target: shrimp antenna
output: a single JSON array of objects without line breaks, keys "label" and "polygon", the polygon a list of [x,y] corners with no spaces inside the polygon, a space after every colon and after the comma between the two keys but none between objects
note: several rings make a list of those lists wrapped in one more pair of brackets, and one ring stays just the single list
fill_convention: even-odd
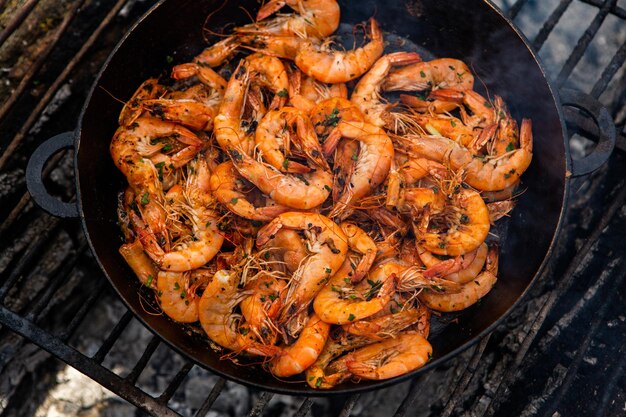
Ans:
[{"label": "shrimp antenna", "polygon": [[99,88],[100,88],[104,91],[112,98],[116,101],[122,104],[126,105],[128,103],[118,98],[105,88],[103,86],[99,86]]},{"label": "shrimp antenna", "polygon": [[207,33],[211,35],[220,37],[221,36],[227,36],[229,35],[221,34],[219,33],[207,28],[208,24],[209,21],[214,14],[220,11],[225,7],[228,2],[228,0],[224,0],[220,6],[215,10],[212,12],[208,14],[203,23],[202,28],[202,33],[203,39],[208,45],[209,41],[208,39],[205,35]]}]

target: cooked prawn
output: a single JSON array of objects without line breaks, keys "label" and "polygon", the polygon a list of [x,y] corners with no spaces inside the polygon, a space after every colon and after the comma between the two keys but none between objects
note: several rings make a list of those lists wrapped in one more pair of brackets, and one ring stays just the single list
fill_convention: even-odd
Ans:
[{"label": "cooked prawn", "polygon": [[228,85],[224,93],[224,97],[219,108],[219,112],[214,121],[214,131],[215,137],[221,148],[227,152],[234,150],[241,153],[252,154],[254,147],[254,128],[259,120],[248,121],[243,119],[244,107],[246,100],[246,96],[250,83],[250,74],[248,70],[248,64],[246,60],[242,60],[228,82]]},{"label": "cooked prawn", "polygon": [[372,18],[370,22],[370,41],[365,45],[357,49],[346,51],[333,51],[327,46],[312,42],[303,43],[295,58],[296,65],[307,75],[325,83],[343,83],[357,78],[365,73],[383,53],[384,45],[382,32],[379,28],[376,20]]},{"label": "cooked prawn", "polygon": [[[271,35],[325,38],[333,33],[339,25],[340,15],[339,5],[333,0],[272,0],[267,2],[262,6],[257,15],[257,22],[236,28],[235,32],[247,34],[267,34]],[[279,11],[285,4],[297,13],[281,15],[268,20],[264,20]]]},{"label": "cooked prawn", "polygon": [[276,341],[278,328],[273,323],[282,305],[282,299],[281,294],[286,286],[285,281],[277,279],[270,275],[262,272],[252,281],[245,285],[244,292],[252,293],[242,300],[240,304],[241,311],[247,325],[259,340],[272,344]]},{"label": "cooked prawn", "polygon": [[145,250],[160,268],[167,271],[181,272],[196,269],[206,264],[217,254],[221,247],[224,239],[218,228],[219,215],[210,209],[211,202],[209,181],[210,175],[207,163],[205,158],[199,158],[189,164],[189,172],[185,186],[185,201],[178,209],[188,220],[192,226],[193,237],[192,241],[184,243],[168,252],[164,251],[159,244],[155,236],[139,224],[136,230]]},{"label": "cooked prawn", "polygon": [[352,268],[350,279],[352,283],[356,283],[360,282],[370,269],[376,257],[377,249],[376,244],[372,238],[362,229],[355,224],[350,222],[344,222],[339,225],[348,239],[348,244],[351,250],[361,255],[361,258],[357,265]]},{"label": "cooked prawn", "polygon": [[274,94],[274,95],[268,108],[275,110],[282,108],[287,101],[289,82],[286,70],[281,60],[275,57],[266,55],[259,53],[255,53],[245,58],[248,70],[250,72],[252,83],[266,88]]},{"label": "cooked prawn", "polygon": [[238,352],[245,350],[249,353],[265,356],[273,356],[279,353],[278,348],[270,345],[265,345],[247,337],[239,329],[240,316],[234,313],[233,309],[249,294],[238,290],[240,277],[236,271],[218,270],[210,281],[198,303],[198,312],[200,324],[207,335],[212,341],[225,348]]},{"label": "cooked prawn", "polygon": [[285,174],[245,154],[231,149],[230,155],[237,169],[241,175],[256,186],[278,204],[297,209],[307,210],[320,206],[328,197],[332,188],[332,176],[329,172],[319,169],[310,173],[291,175]]},{"label": "cooked prawn", "polygon": [[473,280],[468,282],[463,285],[460,292],[454,293],[439,293],[426,290],[422,292],[418,295],[419,299],[423,302],[430,308],[437,311],[446,312],[459,311],[467,308],[479,301],[483,297],[492,289],[497,280],[498,262],[498,254],[497,247],[494,246],[489,249],[486,262],[485,270],[481,273]]},{"label": "cooked prawn", "polygon": [[171,78],[178,80],[185,79],[193,76],[197,76],[199,81],[211,88],[222,96],[228,84],[228,82],[208,66],[195,63],[186,63],[184,64],[176,65],[172,70]]},{"label": "cooked prawn", "polygon": [[395,289],[395,275],[391,275],[380,280],[368,280],[368,288],[360,284],[358,290],[351,282],[349,275],[352,271],[351,261],[347,258],[343,265],[320,292],[316,295],[313,305],[314,309],[321,319],[328,323],[335,324],[343,324],[368,317],[382,310],[389,301]]},{"label": "cooked prawn", "polygon": [[158,79],[154,78],[150,78],[142,83],[129,100],[125,104],[119,116],[118,121],[120,126],[129,126],[139,118],[144,109],[142,107],[142,103],[144,100],[158,98],[165,94],[166,89],[158,83]]},{"label": "cooked prawn", "polygon": [[195,293],[190,284],[190,273],[186,272],[180,272],[158,271],[157,287],[159,294],[159,304],[164,313],[175,321],[183,323],[190,323],[198,321],[198,304]]},{"label": "cooked prawn", "polygon": [[302,263],[298,270],[293,273],[285,301],[285,306],[280,316],[279,321],[288,328],[288,331],[292,336],[299,332],[301,323],[294,319],[294,315],[304,312],[326,282],[333,276],[343,263],[347,254],[347,238],[339,226],[325,216],[316,213],[296,212],[288,212],[280,215],[260,230],[257,235],[257,246],[261,248],[265,246],[272,237],[283,228],[303,231],[307,237],[307,244],[310,255]]},{"label": "cooked prawn", "polygon": [[256,130],[256,145],[264,160],[278,170],[289,173],[302,173],[311,172],[310,168],[286,157],[289,151],[291,141],[304,154],[307,159],[320,168],[328,171],[330,169],[322,154],[322,150],[312,124],[307,115],[302,111],[292,107],[283,107],[279,110],[268,112],[260,122]]},{"label": "cooked prawn", "polygon": [[300,373],[304,371],[316,361],[324,346],[328,338],[330,329],[330,325],[321,320],[316,314],[312,314],[309,318],[298,338],[294,344],[282,348],[281,354],[273,359],[269,365],[270,370],[276,377],[289,377]]},{"label": "cooked prawn", "polygon": [[150,157],[158,153],[168,152],[173,146],[157,139],[167,136],[175,137],[177,142],[187,146],[173,155],[168,155],[169,162],[175,167],[181,167],[197,154],[203,146],[203,141],[192,132],[176,124],[147,117],[141,117],[127,127],[121,126],[116,132],[110,144],[110,152],[116,166],[126,177],[136,196],[137,204],[143,218],[153,234],[161,234],[165,232],[165,219],[166,215],[162,207],[163,193],[158,170]]},{"label": "cooked prawn", "polygon": [[354,203],[371,193],[371,191],[383,183],[387,176],[394,156],[394,147],[389,137],[378,127],[362,122],[352,122],[340,121],[333,135],[326,140],[323,149],[327,155],[336,148],[339,138],[343,137],[356,140],[360,143],[360,148],[353,174],[349,180],[349,185],[346,191],[335,204],[329,217],[345,218]]},{"label": "cooked prawn", "polygon": [[232,56],[240,45],[237,36],[228,36],[221,40],[206,48],[198,55],[193,60],[194,63],[207,65],[211,67],[215,67],[219,66]]},{"label": "cooked prawn", "polygon": [[[487,244],[483,243],[474,251],[459,256],[460,260],[455,263],[454,269],[448,269],[443,271],[440,275],[444,279],[461,284],[467,283],[475,278],[481,271],[486,261],[488,250]],[[448,261],[443,261],[419,245],[417,245],[417,251],[421,260],[431,272],[439,265]]]},{"label": "cooked prawn", "polygon": [[158,269],[150,258],[144,251],[141,243],[138,239],[130,243],[126,243],[119,248],[119,252],[138,278],[142,284],[153,289],[156,288],[156,280],[158,272]]},{"label": "cooked prawn", "polygon": [[[472,91],[474,84],[474,77],[466,64],[459,60],[447,58],[443,58],[430,61],[417,63],[399,68],[392,69],[386,78],[383,87],[383,91],[419,91],[445,89],[460,91]],[[428,101],[412,96],[404,96],[410,99],[402,101],[421,110],[432,109],[436,112],[451,111],[458,105],[447,100],[440,100]]]},{"label": "cooked prawn", "polygon": [[270,221],[279,214],[290,209],[279,205],[272,205],[264,207],[256,207],[248,199],[248,195],[244,189],[245,185],[243,179],[231,161],[227,161],[217,166],[212,172],[210,180],[210,191],[215,198],[229,210],[241,217],[252,220],[265,221]]},{"label": "cooked prawn", "polygon": [[465,182],[476,189],[483,191],[496,191],[505,189],[517,183],[519,179],[529,166],[532,159],[532,127],[530,119],[524,119],[521,126],[520,135],[520,148],[512,150],[503,155],[496,157],[475,158],[470,151],[450,139],[439,137],[420,137],[416,136],[400,138],[395,138],[403,149],[415,155],[426,157],[440,162],[447,161],[454,170],[462,170],[465,175]]},{"label": "cooked prawn", "polygon": [[395,123],[392,113],[389,112],[391,105],[382,101],[381,92],[382,85],[390,70],[395,66],[399,66],[411,64],[422,61],[420,55],[413,52],[397,52],[382,56],[377,60],[369,70],[359,81],[355,87],[350,99],[362,112],[365,116],[367,122],[379,127],[393,128]]},{"label": "cooked prawn", "polygon": [[417,333],[404,333],[397,337],[366,346],[348,354],[342,359],[345,363],[347,370],[355,376],[365,379],[380,380],[396,377],[410,372],[421,367],[431,359],[432,347],[426,339]]}]

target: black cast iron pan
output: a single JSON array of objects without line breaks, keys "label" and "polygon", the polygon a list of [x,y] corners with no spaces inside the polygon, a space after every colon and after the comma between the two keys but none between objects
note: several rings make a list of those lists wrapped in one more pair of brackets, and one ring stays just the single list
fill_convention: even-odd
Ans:
[{"label": "black cast iron pan", "polygon": [[[443,326],[431,337],[434,353],[433,360],[426,366],[406,376],[388,381],[344,384],[330,391],[311,390],[306,384],[280,381],[256,366],[237,366],[209,348],[206,339],[189,335],[185,328],[163,316],[147,314],[140,303],[139,291],[145,291],[118,253],[120,234],[116,225],[117,193],[125,186],[125,180],[115,167],[109,155],[108,147],[116,126],[121,104],[111,97],[128,99],[142,81],[169,69],[173,65],[165,57],[172,56],[175,63],[187,62],[204,48],[202,29],[206,17],[222,5],[222,0],[163,0],[142,17],[115,49],[100,72],[84,107],[76,130],[59,135],[42,144],[31,157],[27,173],[27,183],[34,200],[50,213],[62,217],[80,217],[91,248],[102,269],[127,306],[153,331],[175,348],[201,365],[229,379],[267,390],[291,394],[323,395],[355,392],[379,388],[427,371],[470,346],[501,322],[538,276],[554,248],[567,202],[571,176],[579,176],[595,170],[607,160],[614,146],[615,131],[607,112],[596,102],[583,94],[567,91],[559,96],[546,79],[545,74],[535,55],[515,26],[490,3],[482,0],[446,1],[431,0],[341,1],[342,23],[354,24],[375,16],[385,31],[403,37],[434,56],[458,58],[466,62],[489,91],[501,95],[509,106],[515,118],[528,117],[533,120],[534,154],[532,165],[523,177],[524,192],[507,225],[506,236],[502,236],[499,281],[490,294],[458,317],[458,323]],[[49,195],[42,184],[41,173],[44,164],[58,149],[74,147],[77,204],[59,202]],[[599,127],[600,142],[592,154],[582,160],[571,162],[560,102],[584,110]],[[229,3],[211,17],[210,27],[217,28],[250,22],[243,9],[255,14],[259,4],[252,1]]]}]

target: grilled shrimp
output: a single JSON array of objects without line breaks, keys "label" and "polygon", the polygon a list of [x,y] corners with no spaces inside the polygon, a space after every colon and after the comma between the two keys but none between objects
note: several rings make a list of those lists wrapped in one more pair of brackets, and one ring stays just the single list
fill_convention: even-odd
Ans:
[{"label": "grilled shrimp", "polygon": [[490,225],[488,209],[479,193],[471,190],[462,189],[457,194],[453,195],[451,203],[446,208],[450,208],[450,213],[445,213],[446,231],[438,231],[432,230],[420,233],[419,238],[424,248],[429,251],[439,255],[457,256],[470,252],[478,248],[485,241],[490,229]]},{"label": "grilled shrimp", "polygon": [[499,201],[495,202],[487,203],[487,209],[488,207],[490,221],[492,225],[497,221],[502,218],[509,215],[508,214],[514,207],[516,203],[512,200],[505,200],[503,201]]},{"label": "grilled shrimp", "polygon": [[232,56],[240,45],[237,36],[232,35],[225,38],[206,48],[198,55],[193,60],[194,63],[207,65],[211,67],[215,67],[219,66]]},{"label": "grilled shrimp", "polygon": [[286,286],[285,281],[277,279],[265,273],[262,273],[244,287],[244,292],[252,293],[241,301],[240,307],[247,326],[255,334],[257,338],[265,343],[273,344],[276,340],[277,336],[277,329],[273,322],[282,307],[282,299],[281,294]]},{"label": "grilled shrimp", "polygon": [[370,19],[370,41],[365,45],[357,49],[346,51],[333,51],[326,45],[321,45],[315,42],[304,42],[300,48],[295,58],[296,65],[307,75],[325,83],[342,83],[355,79],[367,72],[377,59],[382,55],[384,47],[383,35],[375,19]]},{"label": "grilled shrimp", "polygon": [[339,360],[344,362],[348,371],[356,377],[372,380],[380,380],[392,378],[403,375],[421,367],[431,359],[432,347],[426,339],[417,333],[404,333],[397,337],[366,346],[348,354]]},{"label": "grilled shrimp", "polygon": [[262,228],[257,235],[257,246],[262,249],[272,237],[283,228],[303,231],[307,237],[307,244],[310,255],[302,262],[300,267],[293,273],[285,301],[285,306],[279,318],[279,322],[287,328],[289,333],[293,336],[299,332],[302,323],[298,323],[297,314],[304,312],[325,283],[333,276],[343,263],[347,254],[347,238],[339,226],[326,217],[316,213],[294,212],[288,212],[280,215]]},{"label": "grilled shrimp", "polygon": [[290,81],[290,87],[289,96],[291,105],[308,113],[312,111],[319,102],[331,98],[340,98],[347,99],[348,95],[347,87],[344,83],[330,84],[321,83],[313,78],[303,75],[299,68],[291,69],[289,77]]},{"label": "grilled shrimp", "polygon": [[460,292],[454,293],[439,293],[426,290],[419,294],[418,298],[430,308],[437,311],[446,312],[459,311],[469,307],[477,302],[491,290],[497,281],[498,263],[498,254],[497,247],[494,246],[489,249],[486,261],[485,270],[481,273],[473,280],[468,282],[463,285]]},{"label": "grilled shrimp", "polygon": [[307,159],[320,168],[329,171],[330,169],[322,154],[322,150],[312,124],[307,115],[302,111],[292,107],[284,107],[279,110],[271,111],[266,114],[259,124],[256,131],[256,145],[264,160],[278,170],[289,173],[302,173],[311,172],[310,168],[286,157],[289,151],[291,141],[304,154]]},{"label": "grilled shrimp", "polygon": [[377,251],[376,243],[373,240],[366,232],[355,224],[350,222],[344,222],[339,225],[348,239],[348,244],[351,250],[361,255],[361,260],[352,269],[350,279],[352,283],[356,283],[360,282],[370,269],[375,259]]},{"label": "grilled shrimp", "polygon": [[391,275],[378,280],[368,279],[367,285],[359,285],[355,286],[351,282],[349,274],[353,272],[350,259],[346,259],[343,265],[320,292],[316,295],[313,305],[315,311],[321,319],[328,323],[340,325],[369,317],[381,311],[388,302],[395,289],[395,276]]},{"label": "grilled shrimp", "polygon": [[131,98],[126,102],[119,116],[118,121],[120,126],[129,126],[138,118],[139,118],[144,110],[141,105],[144,100],[158,98],[165,94],[166,89],[158,83],[158,79],[154,78],[150,78],[142,83],[140,87],[135,92]]},{"label": "grilled shrimp", "polygon": [[399,66],[406,65],[421,61],[419,54],[411,52],[398,52],[385,55],[378,59],[367,73],[360,79],[353,92],[350,99],[362,112],[365,116],[367,122],[379,127],[393,128],[395,119],[389,111],[390,105],[383,102],[380,94],[382,85],[390,70],[395,66]]},{"label": "grilled shrimp", "polygon": [[187,63],[183,64],[177,65],[172,69],[172,78],[178,80],[185,79],[190,77],[197,76],[199,81],[217,92],[218,94],[223,95],[228,84],[226,80],[209,67],[205,65],[201,65],[196,63]]},{"label": "grilled shrimp", "polygon": [[270,259],[274,259],[273,268],[289,273],[289,275],[293,274],[299,267],[308,254],[304,240],[300,236],[297,231],[288,229],[281,229],[266,243],[267,249],[270,254]]},{"label": "grilled shrimp", "polygon": [[[417,91],[447,89],[458,91],[472,91],[474,83],[474,78],[469,69],[462,61],[448,58],[443,58],[430,61],[417,63],[403,67],[392,69],[383,84],[383,91]],[[421,110],[433,109],[437,113],[452,110],[458,106],[448,100],[427,101],[413,96],[405,96],[405,103]]]},{"label": "grilled shrimp", "polygon": [[274,95],[268,108],[275,110],[282,108],[287,101],[289,82],[285,67],[281,60],[275,57],[266,55],[259,53],[255,53],[245,58],[248,70],[251,75],[252,82],[266,88],[274,94]]},{"label": "grilled shrimp", "polygon": [[[137,204],[143,218],[153,234],[161,234],[165,233],[165,219],[166,215],[160,203],[163,199],[163,192],[159,177],[159,170],[150,158],[159,153],[175,167],[181,167],[197,154],[204,144],[194,133],[176,124],[146,117],[140,117],[127,127],[118,128],[110,144],[110,152],[116,166],[126,177],[136,196]],[[168,152],[174,147],[171,143],[159,142],[151,142],[166,136],[175,137],[177,142],[187,146],[171,155],[163,155]]]},{"label": "grilled shrimp", "polygon": [[503,155],[494,157],[475,158],[470,151],[450,139],[439,137],[426,137],[408,136],[396,138],[402,149],[416,156],[422,156],[437,161],[448,161],[453,170],[463,170],[467,184],[481,191],[494,191],[503,190],[517,183],[522,175],[529,166],[532,159],[532,125],[530,119],[524,119],[521,125],[520,134],[520,148],[511,150]]},{"label": "grilled shrimp", "polygon": [[[332,34],[339,27],[340,13],[339,5],[333,0],[271,0],[263,5],[257,15],[257,22],[236,28],[235,31],[242,34],[270,35],[324,38]],[[265,20],[286,5],[297,13],[292,14],[280,15],[271,19]]]},{"label": "grilled shrimp", "polygon": [[[420,303],[421,309],[411,307],[401,311],[354,322],[349,324],[344,324],[342,327],[345,332],[357,336],[367,337],[376,340],[383,340],[387,338],[397,336],[399,332],[421,321],[428,322],[430,317],[429,310]],[[423,337],[427,338],[427,331],[426,334],[422,334]]]},{"label": "grilled shrimp", "polygon": [[154,234],[137,222],[136,231],[147,253],[161,269],[168,271],[183,272],[199,268],[207,263],[217,254],[221,247],[224,239],[218,228],[219,215],[209,208],[212,203],[210,195],[210,172],[205,158],[199,158],[188,165],[188,173],[184,191],[184,203],[176,205],[176,210],[185,216],[192,225],[192,240],[178,245],[170,251],[166,252],[159,244]]},{"label": "grilled shrimp", "polygon": [[329,335],[330,325],[321,320],[316,314],[312,314],[309,318],[298,338],[294,344],[282,348],[281,353],[270,362],[269,367],[271,372],[278,377],[289,377],[303,372],[315,362],[324,347]]},{"label": "grilled shrimp", "polygon": [[207,336],[218,345],[236,352],[246,351],[252,354],[264,356],[273,356],[279,353],[278,348],[269,345],[265,345],[243,334],[238,328],[240,317],[233,312],[234,308],[249,294],[238,290],[240,276],[234,271],[218,270],[210,281],[198,303],[198,314],[200,323]]},{"label": "grilled shrimp", "polygon": [[242,176],[251,182],[278,204],[297,209],[308,210],[319,206],[327,199],[330,194],[332,183],[332,176],[329,172],[319,169],[310,173],[293,175],[287,175],[245,154],[232,150],[230,154],[236,168]]},{"label": "grilled shrimp", "polygon": [[124,244],[119,248],[119,252],[138,278],[142,284],[153,289],[156,288],[156,280],[158,272],[158,269],[150,258],[144,251],[141,243],[138,239],[133,242]]},{"label": "grilled shrimp", "polygon": [[171,121],[195,130],[211,131],[213,127],[213,118],[217,111],[217,101],[215,106],[209,106],[203,103],[191,100],[153,99],[149,100],[144,100],[142,103],[143,108],[148,111],[151,116],[164,120]]},{"label": "grilled shrimp", "polygon": [[474,279],[481,271],[486,261],[488,250],[487,244],[483,243],[474,251],[459,256],[460,260],[454,259],[454,265],[442,271],[438,267],[443,263],[451,260],[441,260],[425,249],[421,246],[417,245],[418,254],[420,258],[429,271],[434,272],[441,271],[437,274],[447,280],[462,284],[466,283]]},{"label": "grilled shrimp", "polygon": [[190,282],[191,274],[188,272],[180,272],[158,271],[157,287],[159,294],[159,304],[164,313],[175,321],[183,323],[192,323],[198,321],[198,304],[195,292]]},{"label": "grilled shrimp", "polygon": [[279,205],[272,205],[264,207],[255,207],[248,199],[248,192],[244,189],[245,185],[243,179],[231,161],[227,161],[217,166],[212,172],[210,179],[210,190],[215,199],[225,206],[232,212],[246,219],[262,221],[270,221],[279,214],[290,209]]},{"label": "grilled shrimp", "polygon": [[356,140],[360,143],[360,148],[353,174],[349,179],[349,185],[346,191],[335,204],[329,217],[345,218],[349,214],[353,204],[369,194],[385,180],[389,172],[394,155],[394,147],[388,136],[378,127],[362,122],[362,123],[341,121],[337,124],[337,128],[324,144],[323,150],[327,155],[335,149],[339,138],[343,137]]}]

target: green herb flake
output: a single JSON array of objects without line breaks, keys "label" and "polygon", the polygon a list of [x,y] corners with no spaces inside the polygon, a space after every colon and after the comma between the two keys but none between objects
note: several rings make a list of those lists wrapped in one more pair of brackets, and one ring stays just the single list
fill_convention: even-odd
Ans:
[{"label": "green herb flake", "polygon": [[168,152],[172,150],[173,146],[172,144],[168,143],[161,148],[161,152]]},{"label": "green herb flake", "polygon": [[452,127],[456,127],[457,123],[456,125],[456,122],[453,120],[450,121]]},{"label": "green herb flake", "polygon": [[285,97],[289,94],[288,93],[287,89],[283,89],[281,90],[276,94],[280,97]]},{"label": "green herb flake", "polygon": [[289,165],[289,161],[290,162],[287,158],[285,158],[282,165],[284,169],[288,169]]},{"label": "green herb flake", "polygon": [[422,78],[426,78],[426,75],[424,71],[420,71],[420,75]]},{"label": "green herb flake", "polygon": [[232,198],[231,200],[231,204],[235,205],[236,203],[237,205],[238,199],[239,198]]},{"label": "green herb flake", "polygon": [[328,267],[325,267],[325,271],[328,275],[329,274],[332,272],[332,269]]},{"label": "green herb flake", "polygon": [[146,287],[150,287],[153,281],[154,277],[150,274],[148,276],[147,282],[145,284]]},{"label": "green herb flake", "polygon": [[440,242],[438,245],[439,248],[444,249],[446,246],[445,242]]},{"label": "green herb flake", "polygon": [[465,224],[469,223],[470,219],[466,214],[462,214],[460,218],[460,220],[461,224]]},{"label": "green herb flake", "polygon": [[514,150],[515,148],[513,144],[513,143],[510,142],[507,146],[506,148],[506,152],[509,152]]},{"label": "green herb flake", "polygon": [[357,317],[355,316],[351,313],[348,318],[349,321],[352,321]]},{"label": "green herb flake", "polygon": [[245,328],[244,329],[243,327],[239,329],[240,334],[244,335],[244,336],[248,334],[249,333],[249,329]]},{"label": "green herb flake", "polygon": [[148,192],[144,192],[144,194],[142,196],[140,201],[143,206],[147,205],[150,201],[149,197],[149,193]]},{"label": "green herb flake", "polygon": [[276,300],[277,296],[274,294],[270,294],[269,297],[271,301],[272,301]]},{"label": "green herb flake", "polygon": [[170,64],[174,61],[174,58],[172,56],[168,55],[167,54],[166,59],[165,57],[167,63]]},{"label": "green herb flake", "polygon": [[324,189],[329,192],[333,191],[332,190],[332,188],[330,186],[326,185],[324,185]]},{"label": "green herb flake", "polygon": [[180,286],[178,282],[175,282],[174,286],[174,290],[176,291],[180,289]]},{"label": "green herb flake", "polygon": [[317,388],[321,387],[323,380],[323,378],[322,377],[318,377],[315,383],[315,387]]},{"label": "green herb flake", "polygon": [[180,294],[180,298],[183,299],[185,299],[186,295],[187,295],[185,291],[183,290]]}]

